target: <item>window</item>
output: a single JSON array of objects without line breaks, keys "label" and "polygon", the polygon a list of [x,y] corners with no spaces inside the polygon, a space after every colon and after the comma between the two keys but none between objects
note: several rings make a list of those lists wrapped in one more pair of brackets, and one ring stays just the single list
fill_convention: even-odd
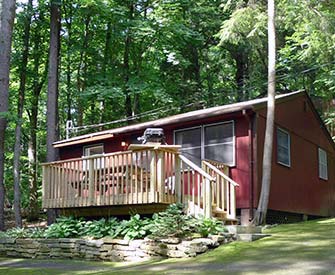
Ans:
[{"label": "window", "polygon": [[223,123],[225,124],[220,124],[204,126],[204,158],[217,161],[233,166],[234,164],[234,142],[233,123]]},{"label": "window", "polygon": [[181,145],[182,147],[181,151],[183,155],[189,159],[193,162],[199,165],[201,164],[201,127],[195,127],[197,128],[192,128],[184,130],[176,131],[175,134],[175,144]]},{"label": "window", "polygon": [[92,145],[94,146],[90,146],[84,147],[84,156],[90,156],[94,155],[103,154],[104,152],[104,150],[103,145]]},{"label": "window", "polygon": [[235,146],[234,125],[233,121],[229,121],[229,122],[207,125],[186,129],[179,130],[175,131],[175,143],[182,146],[181,152],[188,158],[196,164],[200,165],[202,159],[207,159],[219,161],[231,166],[235,166]]},{"label": "window", "polygon": [[328,180],[328,174],[327,159],[327,155],[326,151],[320,148],[318,150],[319,169],[319,176],[321,179]]},{"label": "window", "polygon": [[290,137],[289,133],[279,128],[277,128],[277,162],[285,166],[289,167],[291,166],[290,149]]},{"label": "window", "polygon": [[[103,144],[98,144],[100,145],[96,145],[88,146],[84,147],[83,154],[84,152],[84,157],[96,155],[100,155],[104,153],[104,149]],[[97,169],[104,167],[104,159],[102,158],[98,158],[94,164],[94,168]],[[83,170],[88,170],[88,165],[89,165],[87,160],[84,160],[83,163]]]}]

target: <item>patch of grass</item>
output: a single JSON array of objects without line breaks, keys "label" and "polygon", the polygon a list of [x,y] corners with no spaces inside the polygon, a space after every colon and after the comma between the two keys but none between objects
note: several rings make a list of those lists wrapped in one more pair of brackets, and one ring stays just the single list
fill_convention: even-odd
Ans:
[{"label": "patch of grass", "polygon": [[60,274],[59,271],[47,269],[26,268],[8,268],[0,267],[0,274],[13,275],[46,275],[44,274],[53,275]]},{"label": "patch of grass", "polygon": [[[61,261],[64,263],[71,263],[71,265],[82,265],[82,269],[76,271],[68,269],[61,272],[36,268],[32,269],[7,268],[1,267],[1,258],[0,261],[0,274],[12,275],[13,274],[45,274],[49,275],[58,274],[72,275],[89,274],[104,275],[115,274],[130,275],[147,274],[169,274],[173,275],[178,274],[235,274],[242,275],[265,274],[335,274],[334,267],[335,243],[335,219],[324,219],[292,224],[281,225],[265,231],[272,236],[251,243],[235,242],[218,248],[208,253],[199,256],[195,258],[183,259],[171,259],[160,261],[152,261],[148,263],[131,264],[121,263],[104,263],[72,261]],[[85,266],[96,266],[95,270],[85,270]]]}]

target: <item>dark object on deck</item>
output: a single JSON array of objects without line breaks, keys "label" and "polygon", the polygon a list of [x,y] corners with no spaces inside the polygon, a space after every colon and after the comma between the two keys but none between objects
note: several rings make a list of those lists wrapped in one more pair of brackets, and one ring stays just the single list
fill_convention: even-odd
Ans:
[{"label": "dark object on deck", "polygon": [[166,144],[164,132],[165,131],[161,128],[147,128],[144,132],[143,136],[138,138],[139,141],[142,141],[142,144],[144,144],[152,142],[163,144]]}]

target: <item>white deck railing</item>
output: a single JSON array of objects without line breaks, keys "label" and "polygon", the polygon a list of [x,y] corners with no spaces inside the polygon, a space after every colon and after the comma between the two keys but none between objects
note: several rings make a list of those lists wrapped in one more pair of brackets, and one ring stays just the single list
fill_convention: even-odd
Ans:
[{"label": "white deck railing", "polygon": [[203,168],[201,168],[176,151],[163,149],[158,147],[152,148],[91,156],[43,164],[43,187],[42,208],[71,208],[95,206],[129,205],[134,204],[148,204],[152,203],[169,204],[177,202],[181,202],[187,205],[188,213],[196,215],[212,216],[213,205],[221,208],[229,213],[229,217],[235,217],[235,196],[234,189],[236,184],[221,171],[208,162],[203,162]]}]

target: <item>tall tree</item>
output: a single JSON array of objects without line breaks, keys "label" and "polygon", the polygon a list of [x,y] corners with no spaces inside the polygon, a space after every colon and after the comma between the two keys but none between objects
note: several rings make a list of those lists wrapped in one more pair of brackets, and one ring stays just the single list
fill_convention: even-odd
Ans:
[{"label": "tall tree", "polygon": [[258,225],[265,223],[270,193],[271,181],[272,156],[273,146],[274,119],[275,115],[275,98],[276,76],[276,45],[275,22],[275,0],[268,0],[268,89],[267,112],[265,138],[263,154],[262,181],[261,193],[260,196],[258,206],[253,222]]},{"label": "tall tree", "polygon": [[27,67],[29,51],[30,29],[32,15],[33,9],[33,1],[29,0],[27,6],[25,14],[23,40],[22,59],[20,69],[20,81],[18,99],[18,103],[17,120],[15,132],[14,157],[13,165],[14,191],[14,203],[15,223],[16,227],[22,227],[21,206],[20,174],[20,167],[21,145],[22,120],[24,104],[27,73]]},{"label": "tall tree", "polygon": [[[52,1],[51,4],[50,31],[50,42],[49,55],[48,78],[48,85],[47,108],[47,150],[46,161],[51,162],[57,160],[58,156],[57,150],[53,147],[53,143],[58,139],[58,70],[59,64],[60,42],[60,33],[61,15],[60,8],[61,2],[60,1]],[[48,211],[48,223],[52,223],[55,218],[55,210]]]},{"label": "tall tree", "polygon": [[[46,11],[45,7],[41,7],[39,1],[39,6],[35,14],[31,40],[32,48],[32,52],[31,56],[32,62],[31,74],[33,77],[31,87],[31,94],[26,105],[26,110],[28,114],[29,122],[29,137],[28,146],[29,178],[29,205],[28,220],[36,220],[39,214],[38,195],[38,143],[37,137],[40,132],[38,128],[38,122],[39,106],[41,102],[40,98],[41,92],[47,78],[47,72],[48,63],[47,54],[41,54],[42,48],[44,53],[47,52],[47,46],[46,38],[49,32],[43,28],[46,24],[46,19],[44,15]],[[39,154],[43,153],[40,149]]]},{"label": "tall tree", "polygon": [[10,61],[11,46],[13,25],[14,21],[15,13],[15,0],[1,0],[0,3],[0,71],[0,230],[4,230],[4,203],[5,199],[4,176],[4,158],[5,136],[5,132],[7,124],[6,116],[8,111],[9,81]]}]

